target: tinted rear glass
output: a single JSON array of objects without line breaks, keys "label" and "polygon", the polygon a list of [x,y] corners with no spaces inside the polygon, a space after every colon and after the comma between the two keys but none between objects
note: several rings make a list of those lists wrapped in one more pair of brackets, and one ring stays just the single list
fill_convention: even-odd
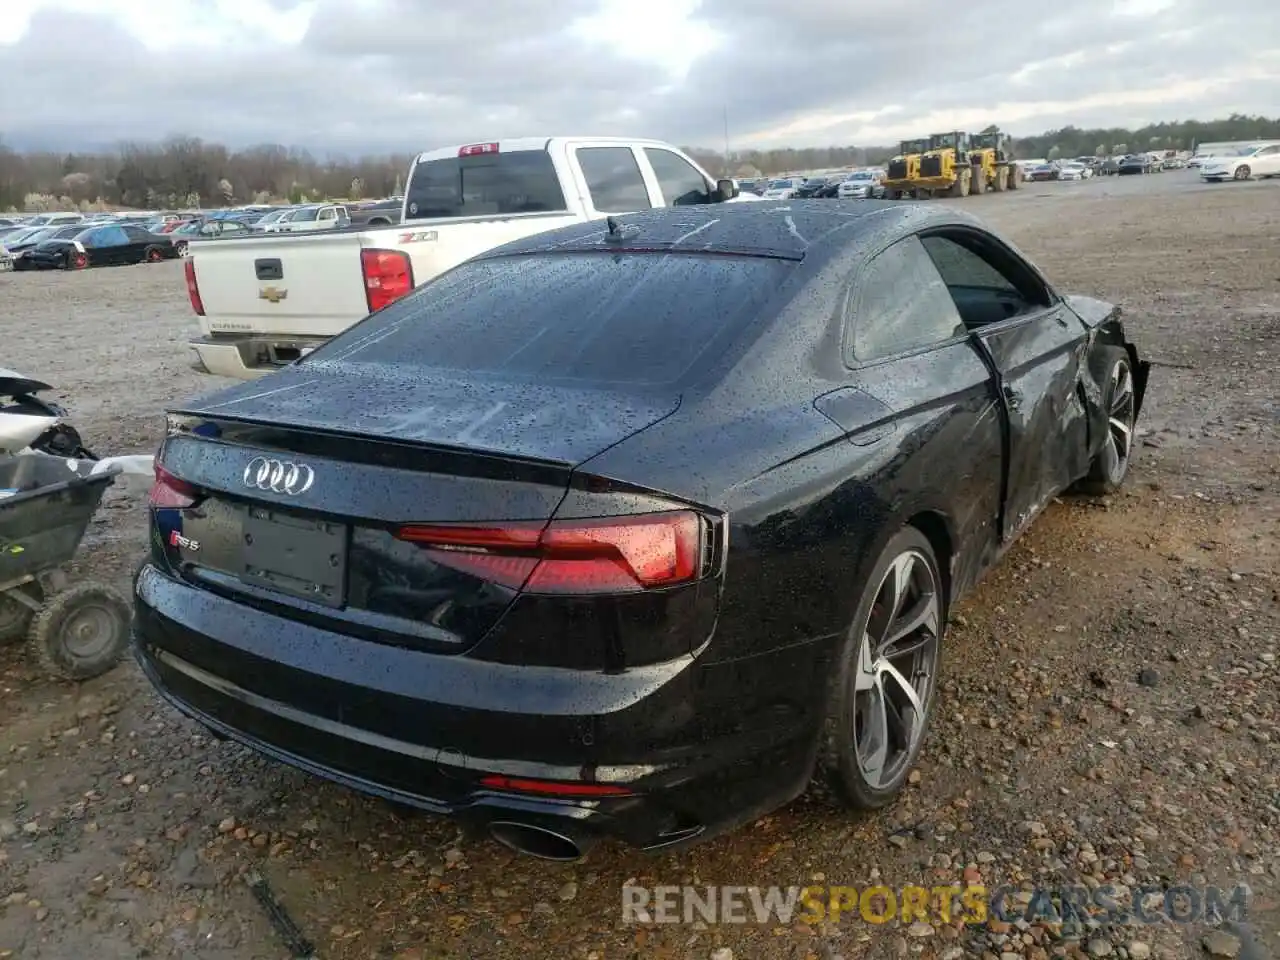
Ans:
[{"label": "tinted rear glass", "polygon": [[558,175],[549,154],[543,150],[531,150],[438,159],[417,164],[412,170],[406,194],[406,207],[409,218],[417,220],[425,219],[564,211],[566,206]]},{"label": "tinted rear glass", "polygon": [[330,341],[302,362],[333,360],[403,367],[439,368],[505,378],[596,384],[660,385],[674,383],[717,358],[756,316],[795,264],[753,257],[589,253],[508,257],[465,264]]}]

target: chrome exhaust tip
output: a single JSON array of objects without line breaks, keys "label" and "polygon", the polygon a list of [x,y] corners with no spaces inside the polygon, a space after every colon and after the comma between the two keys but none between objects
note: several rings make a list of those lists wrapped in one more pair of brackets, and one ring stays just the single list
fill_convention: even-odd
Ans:
[{"label": "chrome exhaust tip", "polygon": [[592,843],[584,839],[577,839],[563,832],[534,824],[511,821],[495,821],[489,824],[489,833],[494,840],[516,852],[543,860],[559,862],[576,862],[585,856]]}]

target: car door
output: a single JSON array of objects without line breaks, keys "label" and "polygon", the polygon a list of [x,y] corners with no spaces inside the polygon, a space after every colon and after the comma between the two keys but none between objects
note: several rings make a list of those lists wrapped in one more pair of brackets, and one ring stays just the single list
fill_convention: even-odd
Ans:
[{"label": "car door", "polygon": [[118,263],[140,263],[145,257],[145,251],[155,241],[151,234],[139,227],[132,225],[126,225],[122,229],[125,235],[124,241],[118,248]]},{"label": "car door", "polygon": [[1254,176],[1275,176],[1280,175],[1280,145],[1272,145],[1262,148],[1252,159]]},{"label": "car door", "polygon": [[569,148],[574,159],[575,177],[580,195],[589,217],[643,211],[664,203],[661,194],[652,195],[634,148],[620,144],[570,144]]},{"label": "car door", "polygon": [[946,509],[958,549],[954,573],[958,590],[966,589],[997,552],[1003,480],[1004,432],[994,373],[986,357],[970,338],[947,288],[917,236],[910,236],[885,247],[856,272],[847,301],[843,353],[854,387],[819,398],[818,407],[839,423],[841,404],[856,409],[863,393],[891,409],[893,420],[849,439],[860,446],[886,440],[894,451],[894,462],[886,466],[886,499],[904,519],[921,509]]},{"label": "car door", "polygon": [[933,231],[921,240],[947,286],[964,324],[988,358],[995,374],[1007,430],[1006,478],[1000,531],[1005,542],[1014,539],[1050,500],[1086,471],[1088,463],[1088,422],[1081,394],[1082,365],[1087,351],[1088,330],[1023,259],[991,235],[971,227]]}]

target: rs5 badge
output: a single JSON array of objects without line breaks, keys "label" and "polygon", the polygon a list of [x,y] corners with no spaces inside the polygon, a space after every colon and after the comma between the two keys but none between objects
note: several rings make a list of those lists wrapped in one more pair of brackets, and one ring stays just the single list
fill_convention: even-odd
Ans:
[{"label": "rs5 badge", "polygon": [[200,545],[198,541],[184,536],[177,531],[172,531],[169,538],[170,545],[179,548],[194,552],[200,550]]}]

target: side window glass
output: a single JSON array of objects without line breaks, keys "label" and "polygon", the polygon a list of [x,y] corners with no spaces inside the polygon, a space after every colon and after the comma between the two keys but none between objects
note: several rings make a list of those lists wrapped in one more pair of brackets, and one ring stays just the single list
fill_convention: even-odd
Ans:
[{"label": "side window glass", "polygon": [[[923,239],[922,243],[946,285],[967,328],[975,329],[1038,310],[1049,304],[1049,297],[1037,281],[1025,278],[1021,287],[979,253],[963,244],[944,236],[931,236]],[[1038,289],[1029,297],[1027,291],[1033,282]]]},{"label": "side window glass", "polygon": [[641,171],[632,149],[625,147],[591,147],[578,149],[576,155],[585,178],[594,208],[601,213],[623,213],[651,209],[651,204]]},{"label": "side window glass", "polygon": [[937,270],[916,237],[910,237],[895,244],[877,255],[862,272],[851,300],[853,336],[846,338],[846,361],[867,361],[894,355],[949,340],[966,332],[954,302]]},{"label": "side window glass", "polygon": [[130,237],[122,227],[105,227],[95,232],[93,242],[95,247],[107,247],[121,245],[129,242]]},{"label": "side window glass", "polygon": [[709,185],[698,171],[682,158],[668,150],[656,148],[645,148],[645,152],[660,185],[667,206],[706,204],[711,202]]}]

